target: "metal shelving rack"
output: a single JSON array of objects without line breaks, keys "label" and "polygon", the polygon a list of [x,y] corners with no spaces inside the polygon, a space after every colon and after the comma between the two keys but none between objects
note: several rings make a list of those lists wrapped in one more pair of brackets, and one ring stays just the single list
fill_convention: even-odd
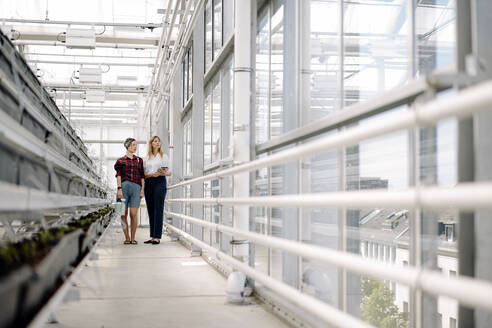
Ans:
[{"label": "metal shelving rack", "polygon": [[88,156],[86,147],[31,70],[22,56],[4,34],[0,33],[0,159],[1,166],[0,177],[0,212],[39,211],[61,209],[65,212],[83,207],[100,206],[107,203],[107,191],[102,185],[101,179],[96,172],[93,162]]},{"label": "metal shelving rack", "polygon": [[[5,35],[0,30],[0,243],[8,240],[17,242],[42,228],[49,228],[98,210],[109,204],[108,192],[96,170],[85,145],[34,74],[23,57]],[[69,289],[76,274],[92,255],[92,250],[79,263],[69,276],[50,299],[47,306],[40,310],[30,325],[39,326],[45,322],[47,317],[60,303]]]}]

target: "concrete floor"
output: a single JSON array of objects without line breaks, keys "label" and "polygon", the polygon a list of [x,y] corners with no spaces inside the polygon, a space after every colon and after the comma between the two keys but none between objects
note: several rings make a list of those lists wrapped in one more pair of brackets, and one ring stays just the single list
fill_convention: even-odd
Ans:
[{"label": "concrete floor", "polygon": [[234,305],[226,303],[225,291],[226,279],[218,273],[199,257],[190,257],[190,251],[177,242],[173,242],[165,235],[160,245],[142,244],[148,237],[148,229],[140,227],[137,233],[138,245],[122,245],[123,235],[119,228],[112,226],[107,232],[106,237],[95,251],[99,259],[90,261],[80,274],[76,288],[80,293],[80,300],[60,305],[55,314],[59,323],[45,325],[45,328],[92,327],[250,327],[290,327],[268,311],[253,299],[248,300],[247,305]]}]

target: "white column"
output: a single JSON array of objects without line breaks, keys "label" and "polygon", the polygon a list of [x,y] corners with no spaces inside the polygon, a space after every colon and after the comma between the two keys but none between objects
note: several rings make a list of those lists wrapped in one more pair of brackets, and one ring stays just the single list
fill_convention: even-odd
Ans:
[{"label": "white column", "polygon": [[[251,45],[252,39],[251,26],[252,16],[251,1],[235,0],[235,40],[234,45],[235,49],[234,54],[234,130],[233,134],[234,148],[234,162],[238,163],[242,163],[250,161],[250,137],[251,89],[251,78],[252,74],[251,61]],[[250,188],[249,173],[239,173],[234,176],[234,197],[248,197]],[[233,224],[235,228],[248,231],[249,229],[249,206],[235,206]],[[233,255],[244,262],[248,262],[249,249],[248,244],[233,244]],[[243,238],[234,236],[234,240],[239,240]]]}]

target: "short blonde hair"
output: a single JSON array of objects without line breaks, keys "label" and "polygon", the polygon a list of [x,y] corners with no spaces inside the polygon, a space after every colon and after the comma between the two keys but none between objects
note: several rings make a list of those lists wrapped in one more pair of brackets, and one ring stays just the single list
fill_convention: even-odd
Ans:
[{"label": "short blonde hair", "polygon": [[[159,139],[160,142],[162,140],[157,136],[155,135],[149,139],[148,146],[148,152],[147,156],[150,160],[150,158],[153,154],[152,151],[152,144],[155,139]],[[160,148],[159,146],[158,153],[160,154],[161,158],[163,157],[163,153],[161,148],[162,146],[162,144]]]}]

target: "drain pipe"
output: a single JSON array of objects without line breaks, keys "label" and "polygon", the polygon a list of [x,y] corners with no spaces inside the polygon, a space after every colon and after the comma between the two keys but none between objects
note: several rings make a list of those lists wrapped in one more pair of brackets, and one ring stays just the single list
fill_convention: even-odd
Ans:
[{"label": "drain pipe", "polygon": [[[234,99],[233,154],[234,163],[237,164],[245,163],[250,161],[250,152],[245,150],[250,148],[251,77],[252,79],[251,54],[251,35],[252,1],[235,0],[234,71]],[[230,302],[240,302],[244,300],[244,290],[246,278],[244,272],[234,271],[229,276],[227,284],[227,300]],[[237,259],[247,265],[249,258],[249,246],[248,242],[237,236],[233,236],[232,245],[232,255]],[[249,206],[234,206],[233,226],[238,229],[249,231]],[[234,189],[233,193],[234,197],[249,197],[249,172],[244,172],[234,176]]]}]

